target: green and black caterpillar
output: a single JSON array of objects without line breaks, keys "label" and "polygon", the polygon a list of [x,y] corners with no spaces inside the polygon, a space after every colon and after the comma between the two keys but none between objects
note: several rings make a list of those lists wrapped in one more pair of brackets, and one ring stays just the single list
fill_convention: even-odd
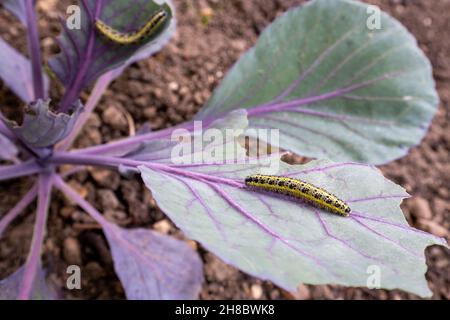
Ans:
[{"label": "green and black caterpillar", "polygon": [[287,177],[256,174],[245,177],[245,182],[246,186],[253,188],[287,195],[301,200],[318,208],[347,217],[351,212],[350,207],[345,202],[329,192],[323,189],[301,180]]},{"label": "green and black caterpillar", "polygon": [[96,28],[99,33],[109,40],[115,43],[123,45],[127,45],[138,44],[144,41],[154,35],[156,31],[160,29],[160,27],[168,21],[169,13],[165,10],[161,9],[156,12],[148,21],[143,27],[138,30],[132,32],[126,33],[121,32],[111,27],[102,21],[98,19],[95,23]]}]

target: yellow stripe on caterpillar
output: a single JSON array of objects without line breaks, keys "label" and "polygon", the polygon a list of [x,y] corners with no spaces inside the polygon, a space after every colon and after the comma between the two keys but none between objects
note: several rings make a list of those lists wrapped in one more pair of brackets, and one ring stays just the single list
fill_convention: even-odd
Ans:
[{"label": "yellow stripe on caterpillar", "polygon": [[102,35],[111,41],[115,43],[123,45],[136,44],[140,43],[152,36],[159,27],[165,23],[169,15],[165,10],[159,10],[153,15],[143,27],[136,31],[128,33],[123,33],[111,27],[102,21],[98,19],[95,24],[97,31]]},{"label": "yellow stripe on caterpillar", "polygon": [[338,214],[343,216],[347,216],[351,213],[351,209],[345,202],[334,195],[323,189],[301,180],[287,177],[279,176],[255,174],[245,177],[245,185],[252,188],[287,195],[301,200],[314,206],[325,210],[329,212]]}]

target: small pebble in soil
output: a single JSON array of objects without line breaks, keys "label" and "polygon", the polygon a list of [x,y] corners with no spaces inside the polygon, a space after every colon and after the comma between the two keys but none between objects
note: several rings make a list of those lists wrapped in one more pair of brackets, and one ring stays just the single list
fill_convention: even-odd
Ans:
[{"label": "small pebble in soil", "polygon": [[117,130],[126,131],[128,126],[128,124],[127,120],[122,111],[123,109],[115,105],[111,105],[103,112],[102,117],[105,123],[109,124],[112,127]]},{"label": "small pebble in soil", "polygon": [[150,107],[145,108],[143,113],[145,117],[149,120],[151,120],[155,118],[157,114],[157,111],[156,107],[152,106],[148,106]]},{"label": "small pebble in soil", "polygon": [[114,171],[106,169],[100,169],[96,168],[89,171],[92,177],[100,186],[109,188],[115,190],[119,187],[120,183],[120,174]]},{"label": "small pebble in soil", "polygon": [[427,200],[419,196],[418,196],[409,200],[409,204],[411,208],[411,212],[415,217],[425,219],[432,219],[433,215],[431,209]]},{"label": "small pebble in soil", "polygon": [[171,91],[177,91],[179,89],[179,85],[178,83],[173,81],[174,82],[170,82],[168,86]]},{"label": "small pebble in soil", "polygon": [[444,237],[449,236],[449,232],[447,229],[436,222],[432,220],[419,219],[417,223],[419,227],[420,228],[425,230],[439,237]]},{"label": "small pebble in soil", "polygon": [[434,198],[432,202],[434,211],[435,212],[437,216],[441,216],[443,217],[445,216],[445,212],[450,213],[450,203],[440,198]]},{"label": "small pebble in soil", "polygon": [[294,293],[294,297],[299,300],[307,300],[311,299],[311,293],[308,287],[304,284],[300,284],[297,289],[298,290]]},{"label": "small pebble in soil", "polygon": [[153,224],[153,229],[163,234],[168,234],[170,231],[172,227],[170,223],[167,219],[163,219]]},{"label": "small pebble in soil", "polygon": [[432,20],[430,17],[425,17],[427,18],[424,18],[422,22],[424,23],[422,24],[426,27],[430,27],[431,26],[433,21]]},{"label": "small pebble in soil", "polygon": [[96,128],[85,128],[83,131],[83,135],[78,138],[77,143],[77,147],[82,148],[88,147],[93,145],[97,145],[102,143],[102,137],[100,131]]},{"label": "small pebble in soil", "polygon": [[81,265],[82,261],[81,254],[81,250],[80,245],[77,239],[73,237],[69,237],[64,240],[63,247],[63,255],[66,262],[71,265]]},{"label": "small pebble in soil", "polygon": [[450,262],[448,260],[442,259],[438,259],[436,263],[435,264],[436,268],[442,269],[446,269],[450,267]]},{"label": "small pebble in soil", "polygon": [[198,251],[198,246],[197,242],[196,242],[192,240],[187,240],[186,242],[192,249],[196,251],[197,249]]},{"label": "small pebble in soil", "polygon": [[261,299],[261,298],[263,295],[263,288],[258,284],[252,284],[251,289],[251,295],[253,299]]},{"label": "small pebble in soil", "polygon": [[141,108],[145,108],[145,107],[149,106],[150,102],[150,101],[149,97],[145,96],[136,97],[138,98],[134,99],[134,103],[137,107]]},{"label": "small pebble in soil", "polygon": [[239,271],[225,263],[213,254],[209,253],[205,255],[206,265],[205,272],[205,276],[208,280],[213,282],[215,281],[222,282],[229,281],[233,281],[237,279],[239,275]]},{"label": "small pebble in soil", "polygon": [[125,225],[131,221],[131,220],[127,214],[123,211],[117,210],[111,210],[113,209],[104,211],[104,216],[109,220],[114,221],[119,224],[121,225]]},{"label": "small pebble in soil", "polygon": [[120,203],[115,194],[112,190],[108,189],[102,189],[97,191],[97,198],[103,210],[116,209],[119,207]]}]

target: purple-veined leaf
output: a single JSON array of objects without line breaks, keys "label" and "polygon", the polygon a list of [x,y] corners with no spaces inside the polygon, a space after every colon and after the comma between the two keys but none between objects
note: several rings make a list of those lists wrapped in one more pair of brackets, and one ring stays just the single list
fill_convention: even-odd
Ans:
[{"label": "purple-veined leaf", "polygon": [[[26,0],[2,0],[0,2],[4,7],[6,9],[16,16],[21,22],[22,24],[27,25],[27,21],[25,3]],[[36,1],[37,0],[32,1],[35,3]]]},{"label": "purple-veined leaf", "polygon": [[[242,146],[237,143],[237,138],[244,132],[248,125],[247,114],[246,110],[236,110],[229,113],[223,118],[216,119],[210,123],[198,121],[187,124],[186,127],[180,128],[173,131],[170,138],[154,140],[143,142],[122,155],[123,158],[140,161],[149,161],[154,163],[158,163],[182,165],[189,165],[198,162],[213,164],[220,163],[241,161],[246,159],[246,151]],[[118,171],[124,176],[128,177],[139,170],[121,164]],[[208,133],[211,134],[208,138]]]},{"label": "purple-veined leaf", "polygon": [[380,287],[386,289],[401,289],[425,297],[432,295],[424,277],[427,267],[425,261],[424,249],[432,244],[446,245],[446,241],[409,226],[399,206],[402,199],[409,196],[404,189],[384,178],[377,168],[355,163],[336,163],[326,160],[321,160],[302,165],[290,165],[280,162],[278,170],[274,174],[299,178],[328,190],[349,203],[352,213],[346,218],[277,196],[248,190],[243,185],[245,176],[260,172],[261,166],[256,164],[198,165],[183,169],[161,170],[144,166],[139,167],[146,186],[150,189],[160,208],[191,238],[196,240],[227,262],[255,276],[270,280],[288,290],[295,290],[298,284],[337,284],[351,286],[366,286],[371,268],[377,268],[380,272]]},{"label": "purple-veined leaf", "polygon": [[[154,40],[168,27],[168,21],[151,37],[145,42],[135,45],[119,45],[107,40],[98,33],[95,28],[95,22],[98,18],[118,30],[125,32],[136,30],[143,26],[148,20],[150,16],[160,8],[164,8],[169,14],[169,21],[172,14],[170,7],[165,3],[161,5],[152,0],[136,0],[131,2],[124,0],[86,0],[81,2],[82,6],[81,15],[81,29],[70,30],[63,22],[64,32],[59,38],[61,53],[49,61],[49,65],[66,88],[66,92],[60,107],[64,111],[71,103],[77,99],[80,92],[93,81],[103,74],[110,70],[118,68],[127,62],[134,54]],[[118,75],[112,73],[113,77]]]},{"label": "purple-veined leaf", "polygon": [[[21,54],[2,39],[0,37],[0,77],[9,88],[22,100],[27,103],[34,101],[34,96],[31,65],[30,61]],[[43,74],[45,94],[47,93],[49,88],[49,81],[47,76]]]},{"label": "purple-veined leaf", "polygon": [[72,106],[71,114],[61,113],[55,113],[50,110],[50,100],[39,100],[34,103],[29,104],[25,113],[22,125],[20,127],[14,122],[6,120],[6,122],[14,133],[24,142],[28,145],[35,148],[44,148],[49,147],[60,141],[68,135],[72,129],[78,116],[83,110],[83,106],[79,100]]},{"label": "purple-veined leaf", "polygon": [[[184,127],[173,130],[171,136],[165,139],[153,140],[146,142],[142,142],[137,148],[123,155],[124,158],[142,161],[148,161],[166,163],[186,163],[199,162],[194,159],[204,159],[209,150],[212,159],[214,157],[216,162],[221,163],[228,160],[236,160],[245,158],[245,149],[236,145],[236,138],[243,134],[248,125],[247,114],[246,110],[236,110],[229,113],[223,118],[216,119],[210,122],[200,121],[195,122],[193,121]],[[224,145],[225,138],[228,138]]]},{"label": "purple-veined leaf", "polygon": [[150,230],[140,229],[123,229],[109,222],[90,204],[81,197],[60,178],[56,178],[56,185],[59,189],[72,199],[101,225],[108,240],[112,253],[116,272],[124,287],[128,299],[196,299],[203,280],[202,263],[196,252],[185,243],[157,233]]},{"label": "purple-veined leaf", "polygon": [[[46,272],[39,266],[35,279],[30,299],[35,300],[53,300],[58,299],[58,294],[54,287],[46,281]],[[4,279],[0,280],[0,300],[15,300],[19,294],[19,290],[24,273],[24,265],[15,272],[8,277]]]},{"label": "purple-veined leaf", "polygon": [[124,155],[124,158],[138,160],[143,161],[162,162],[166,162],[170,161],[173,148],[180,144],[179,142],[168,140],[155,140],[144,144],[135,150],[131,152]]},{"label": "purple-veined leaf", "polygon": [[16,164],[10,165],[6,165],[0,166],[0,181],[12,179],[27,176],[33,175],[39,173],[43,170],[42,166],[35,160],[29,160],[24,162]]},{"label": "purple-veined leaf", "polygon": [[196,299],[200,291],[203,280],[202,263],[197,253],[185,243],[172,237],[163,235],[153,231],[144,229],[136,229],[126,230],[110,223],[104,230],[111,248],[115,269],[124,287],[128,299],[141,300]]},{"label": "purple-veined leaf", "polygon": [[12,161],[16,159],[18,152],[18,150],[15,144],[8,138],[2,134],[0,132],[0,160],[7,160]]},{"label": "purple-veined leaf", "polygon": [[302,155],[317,158],[330,158],[336,161],[354,161],[378,164],[387,162],[405,155],[410,147],[415,145],[422,139],[438,106],[438,98],[434,85],[430,63],[418,46],[416,40],[398,21],[384,13],[380,14],[380,25],[373,25],[374,10],[369,10],[368,5],[358,1],[344,0],[313,0],[305,5],[291,10],[279,18],[262,33],[256,45],[245,54],[231,70],[205,107],[200,112],[196,119],[209,119],[238,108],[248,108],[250,127],[280,128],[280,147]]}]

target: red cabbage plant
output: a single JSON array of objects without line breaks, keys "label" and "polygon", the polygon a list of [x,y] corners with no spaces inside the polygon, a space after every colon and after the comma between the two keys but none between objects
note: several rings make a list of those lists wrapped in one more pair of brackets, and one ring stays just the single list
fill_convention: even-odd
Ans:
[{"label": "red cabbage plant", "polygon": [[[242,56],[194,120],[175,127],[153,132],[145,132],[105,144],[74,150],[72,144],[109,84],[131,63],[147,58],[166,43],[175,30],[174,7],[168,0],[80,0],[81,28],[71,29],[62,21],[63,32],[57,41],[61,52],[49,60],[49,67],[66,90],[59,103],[48,100],[49,82],[43,69],[33,0],[2,0],[4,7],[18,17],[27,27],[29,60],[0,38],[0,78],[28,105],[21,125],[0,116],[0,182],[26,176],[35,181],[34,185],[0,221],[0,236],[15,218],[37,198],[37,209],[31,248],[25,264],[0,283],[0,298],[57,298],[46,284],[41,254],[51,196],[54,190],[62,192],[100,224],[111,249],[115,269],[129,299],[195,299],[203,281],[202,265],[198,254],[183,242],[147,229],[124,229],[112,223],[65,182],[68,175],[92,165],[121,171],[127,179],[141,178],[153,195],[158,205],[184,233],[227,262],[252,275],[269,280],[288,290],[295,290],[300,283],[368,286],[368,271],[374,266],[380,271],[379,288],[390,289],[398,288],[425,297],[431,295],[424,276],[426,269],[424,249],[433,244],[448,246],[445,240],[409,226],[399,205],[408,195],[403,188],[386,179],[374,165],[388,162],[403,156],[422,139],[438,106],[430,64],[409,32],[393,18],[380,11],[376,27],[368,23],[369,5],[353,0],[313,0],[282,15],[263,32],[255,46]],[[350,216],[345,218],[274,195],[258,193],[245,188],[245,176],[273,169],[277,175],[303,179],[338,195],[353,208]],[[165,10],[167,19],[156,31],[137,43],[123,45],[107,39],[95,29],[98,19],[124,33],[138,30],[159,10]],[[315,159],[305,165],[289,165],[281,161],[278,153],[253,158],[234,142],[242,135],[268,142],[273,146]],[[210,140],[195,126],[200,120],[203,128],[223,135],[232,128],[231,143]],[[259,129],[276,129],[280,134],[278,142],[262,136]],[[174,161],[174,151],[181,151],[188,157],[201,160],[188,163]],[[175,134],[212,143],[192,146],[192,140],[173,141]],[[87,102],[80,101],[79,95],[94,83]],[[62,174],[60,167],[69,164],[75,167],[72,172]],[[214,161],[202,161],[205,153],[213,155]]]}]

